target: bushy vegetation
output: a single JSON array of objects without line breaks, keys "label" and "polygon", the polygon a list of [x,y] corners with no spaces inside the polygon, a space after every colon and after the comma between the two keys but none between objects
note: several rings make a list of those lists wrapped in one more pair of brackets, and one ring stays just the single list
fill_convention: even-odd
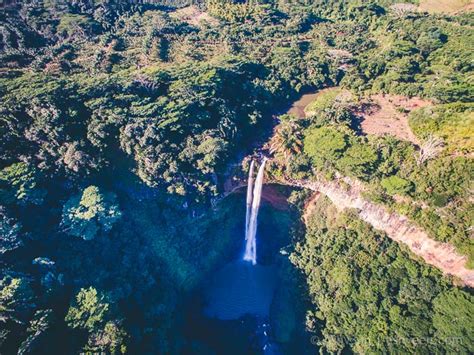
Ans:
[{"label": "bushy vegetation", "polygon": [[307,326],[314,332],[323,351],[367,353],[373,352],[416,353],[456,352],[467,354],[474,345],[473,328],[469,318],[474,306],[473,295],[450,285],[440,278],[439,272],[412,258],[408,252],[386,237],[377,233],[366,224],[350,213],[341,213],[326,200],[321,198],[309,219],[305,236],[297,245],[291,259],[306,274],[309,292],[314,306],[307,314]]},{"label": "bushy vegetation", "polygon": [[[472,118],[472,14],[434,16],[413,11],[413,7],[390,0],[369,2],[316,0],[298,3],[216,0],[200,2],[198,8],[213,16],[213,21],[194,26],[191,20],[171,14],[181,1],[35,1],[5,2],[0,10],[0,181],[0,353],[180,353],[195,346],[179,331],[184,321],[182,302],[237,243],[230,235],[238,216],[234,202],[215,204],[224,188],[230,166],[270,133],[272,115],[303,91],[339,86],[338,90],[329,90],[307,109],[308,119],[283,116],[270,145],[283,173],[302,179],[321,173],[330,178],[337,172],[366,181],[374,197],[415,220],[439,240],[452,243],[474,263],[474,245],[469,235],[472,218],[470,192],[472,143],[470,125]],[[473,340],[469,322],[453,322],[454,317],[467,317],[472,307],[472,295],[450,286],[440,274],[408,258],[398,247],[351,218],[341,217],[334,223],[310,229],[307,239],[298,246],[294,261],[306,273],[311,296],[317,308],[307,323],[320,337],[324,350],[364,352],[442,352],[467,352]],[[411,112],[410,123],[425,151],[390,137],[361,137],[353,107],[367,93],[418,95],[433,101],[435,106]],[[394,337],[448,339],[459,333],[463,344],[424,344],[422,350],[388,341]],[[276,331],[280,339],[287,339],[295,321],[291,314]],[[278,305],[286,315],[284,300],[295,299],[297,292],[280,290]],[[337,334],[357,343],[341,344]],[[362,343],[364,337],[377,343]]]},{"label": "bushy vegetation", "polygon": [[88,240],[95,238],[98,233],[103,233],[108,232],[116,221],[120,218],[121,214],[119,208],[115,202],[116,196],[112,194],[102,194],[96,186],[90,186],[85,189],[80,196],[75,196],[66,202],[63,209],[63,216],[62,225],[66,233],[78,237]]},{"label": "bushy vegetation", "polygon": [[415,133],[419,136],[426,139],[430,135],[435,135],[443,139],[447,150],[454,153],[463,153],[468,154],[474,151],[473,129],[474,115],[472,104],[454,103],[455,104],[438,105],[433,108],[426,108],[417,110],[411,113],[410,118],[410,125]]}]

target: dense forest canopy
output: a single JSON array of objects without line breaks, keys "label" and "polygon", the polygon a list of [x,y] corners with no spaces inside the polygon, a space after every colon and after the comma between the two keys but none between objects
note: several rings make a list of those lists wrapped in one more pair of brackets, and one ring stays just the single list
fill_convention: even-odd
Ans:
[{"label": "dense forest canopy", "polygon": [[[236,202],[221,203],[226,181],[247,154],[270,139],[272,176],[300,179],[331,178],[339,174],[360,180],[367,187],[366,197],[404,215],[426,230],[434,240],[451,243],[474,266],[472,183],[473,159],[473,75],[474,15],[463,0],[445,6],[426,0],[404,2],[343,0],[273,1],[202,0],[192,4],[179,0],[148,1],[88,0],[2,1],[0,8],[0,353],[210,353],[204,345],[188,340],[180,330],[184,322],[182,301],[227,255],[236,242],[231,236]],[[324,352],[470,353],[474,350],[473,291],[424,263],[349,212],[337,211],[326,199],[319,199],[305,227],[295,220],[290,260],[302,274],[309,303],[306,324],[297,325],[315,336],[314,346]],[[410,142],[390,135],[366,135],[359,117],[369,111],[367,99],[375,96],[416,98],[429,104],[408,110],[397,108],[415,137]],[[306,118],[283,115],[274,120],[298,95],[327,88],[306,108]],[[303,211],[305,192],[296,190],[290,198],[294,211]]]}]

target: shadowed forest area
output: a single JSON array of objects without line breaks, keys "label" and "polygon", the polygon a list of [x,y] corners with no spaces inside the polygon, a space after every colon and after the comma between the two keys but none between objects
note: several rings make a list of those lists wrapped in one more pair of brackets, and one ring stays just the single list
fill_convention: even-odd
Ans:
[{"label": "shadowed forest area", "polygon": [[[245,202],[241,191],[228,191],[228,181],[245,183],[250,157],[268,156],[265,179],[272,182],[288,179],[332,181],[345,176],[361,184],[365,198],[409,219],[436,241],[453,247],[469,269],[474,269],[473,213],[473,74],[474,16],[470,2],[366,0],[251,1],[203,0],[191,5],[182,1],[34,0],[22,2],[2,1],[0,5],[0,354],[76,354],[81,353],[130,354],[217,354],[225,352],[239,339],[235,353],[264,353],[258,320],[241,319],[222,324],[200,313],[206,286],[227,284],[219,270],[240,255],[244,241]],[[437,269],[362,220],[353,209],[340,210],[327,198],[304,189],[264,185],[262,210],[259,219],[259,265],[270,296],[251,298],[251,302],[265,302],[273,353],[472,353],[474,349],[474,296],[470,287]],[[227,274],[231,285],[242,277],[240,266]],[[211,298],[228,291],[220,287]],[[208,335],[213,330],[221,331],[213,338]]]}]

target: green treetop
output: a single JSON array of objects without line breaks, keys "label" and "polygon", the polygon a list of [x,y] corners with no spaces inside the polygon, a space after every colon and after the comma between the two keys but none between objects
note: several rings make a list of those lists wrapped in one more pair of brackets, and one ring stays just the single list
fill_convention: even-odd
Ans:
[{"label": "green treetop", "polygon": [[83,190],[82,194],[71,197],[64,206],[63,213],[62,224],[66,233],[88,240],[94,239],[99,232],[106,232],[110,230],[115,222],[120,218],[121,213],[116,202],[116,198],[115,194],[109,193],[101,193],[98,187],[94,186],[90,186]]},{"label": "green treetop", "polygon": [[81,289],[72,305],[70,307],[65,319],[66,322],[70,327],[84,329],[91,331],[96,330],[101,323],[103,323],[109,308],[109,304],[104,301],[104,296],[98,293],[96,289],[90,286],[88,289]]}]

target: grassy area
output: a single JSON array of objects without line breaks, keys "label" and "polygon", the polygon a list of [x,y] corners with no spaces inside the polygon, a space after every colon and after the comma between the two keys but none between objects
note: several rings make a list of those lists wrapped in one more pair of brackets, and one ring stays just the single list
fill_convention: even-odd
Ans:
[{"label": "grassy area", "polygon": [[446,144],[448,152],[467,153],[472,153],[474,150],[473,128],[474,118],[473,105],[469,104],[449,104],[445,105],[439,105],[433,108],[424,108],[414,111],[410,114],[409,123],[415,134],[421,139],[426,138],[429,134],[433,134],[442,138]]},{"label": "grassy area", "polygon": [[420,0],[420,9],[427,12],[432,13],[449,13],[456,12],[460,10],[469,5],[474,5],[474,2],[470,0]]}]

